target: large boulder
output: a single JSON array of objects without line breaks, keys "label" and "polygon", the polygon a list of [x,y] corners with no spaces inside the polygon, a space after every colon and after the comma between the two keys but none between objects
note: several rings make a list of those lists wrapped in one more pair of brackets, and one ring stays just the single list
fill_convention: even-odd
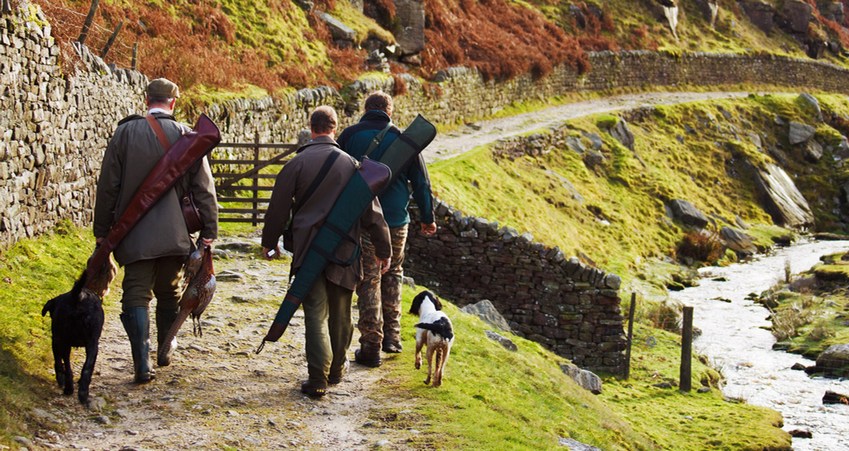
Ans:
[{"label": "large boulder", "polygon": [[677,220],[686,225],[698,228],[700,229],[705,227],[709,221],[706,215],[703,213],[691,203],[689,201],[676,199],[669,202],[669,206],[673,219]]},{"label": "large boulder", "polygon": [[744,11],[751,21],[760,29],[766,33],[770,33],[775,25],[775,19],[776,11],[772,5],[762,0],[744,0],[740,2]]},{"label": "large boulder", "polygon": [[491,301],[487,299],[484,299],[476,303],[467,305],[461,308],[461,311],[477,316],[489,324],[504,331],[511,331],[511,328],[505,318],[500,314]]},{"label": "large boulder", "polygon": [[425,17],[424,0],[394,0],[396,13],[394,22],[395,26],[392,30],[399,48],[400,56],[419,53],[424,49],[425,43],[424,29],[425,27]]},{"label": "large boulder", "polygon": [[752,237],[737,229],[732,227],[724,226],[720,231],[720,235],[725,245],[739,255],[746,257],[753,255],[757,252],[757,248],[754,243]]},{"label": "large boulder", "polygon": [[817,5],[820,12],[825,19],[831,20],[842,24],[844,20],[844,5],[841,1],[827,0],[818,0]]},{"label": "large boulder", "polygon": [[783,5],[781,11],[782,25],[788,32],[803,35],[807,35],[809,24],[813,17],[813,6],[801,0],[786,0]]},{"label": "large boulder", "polygon": [[790,121],[788,128],[788,137],[790,144],[794,145],[806,142],[809,140],[815,135],[816,129],[812,126],[794,121]]},{"label": "large boulder", "polygon": [[612,136],[624,146],[633,151],[635,139],[633,134],[630,130],[628,124],[624,119],[620,119],[609,131]]},{"label": "large boulder", "polygon": [[849,343],[830,346],[821,353],[816,360],[815,372],[837,377],[849,377]]},{"label": "large boulder", "polygon": [[602,382],[599,376],[587,370],[582,369],[575,365],[570,363],[560,365],[562,371],[570,377],[583,388],[595,394],[600,394],[602,391]]},{"label": "large boulder", "polygon": [[765,169],[759,169],[755,181],[762,196],[765,207],[776,223],[789,227],[806,227],[814,224],[814,217],[807,202],[787,173],[781,168],[773,164],[767,164]]}]

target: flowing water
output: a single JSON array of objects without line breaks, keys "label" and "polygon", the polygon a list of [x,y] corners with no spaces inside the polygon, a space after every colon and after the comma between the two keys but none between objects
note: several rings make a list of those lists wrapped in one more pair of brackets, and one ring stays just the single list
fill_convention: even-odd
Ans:
[{"label": "flowing water", "polygon": [[769,407],[782,413],[784,417],[784,429],[790,431],[797,429],[811,431],[814,437],[810,439],[793,438],[793,447],[797,450],[849,450],[849,405],[822,405],[822,395],[828,390],[849,395],[849,381],[823,378],[809,378],[805,372],[789,369],[797,362],[811,367],[815,362],[799,355],[771,350],[775,340],[771,333],[763,328],[769,326],[768,311],[762,306],[745,299],[749,293],[760,293],[785,278],[785,265],[788,261],[794,274],[807,270],[819,261],[820,256],[849,250],[849,241],[824,241],[802,243],[782,249],[749,263],[700,269],[701,278],[699,286],[671,293],[671,297],[694,307],[694,327],[701,329],[702,335],[694,342],[694,350],[708,357],[727,379],[722,391],[726,396],[742,399],[751,404]]}]

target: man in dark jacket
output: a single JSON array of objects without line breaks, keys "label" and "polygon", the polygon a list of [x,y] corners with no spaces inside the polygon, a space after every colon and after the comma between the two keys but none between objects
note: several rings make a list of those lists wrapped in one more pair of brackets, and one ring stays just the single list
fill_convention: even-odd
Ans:
[{"label": "man in dark jacket", "polygon": [[[319,106],[310,116],[311,140],[297,151],[297,155],[283,167],[277,177],[266,215],[262,236],[263,256],[269,258],[279,255],[278,241],[290,219],[292,223],[293,247],[292,273],[296,274],[318,230],[357,167],[357,162],[341,151],[334,139],[337,126],[337,115],[330,106]],[[311,396],[324,396],[328,384],[339,384],[348,366],[346,354],[352,340],[353,330],[351,307],[353,291],[362,277],[361,261],[355,258],[350,266],[330,262],[303,302],[308,370],[308,380],[301,385],[301,391]],[[374,244],[371,266],[388,268],[391,252],[388,229],[382,215],[379,202],[375,199],[354,227],[348,233],[351,240],[343,240],[335,255],[337,261],[346,261],[356,254],[362,229]]]},{"label": "man in dark jacket", "polygon": [[[360,348],[355,354],[356,361],[366,366],[377,367],[382,363],[380,350],[393,353],[401,352],[400,324],[401,312],[401,282],[403,271],[404,252],[410,219],[408,208],[411,193],[408,184],[412,187],[412,195],[421,213],[421,232],[430,237],[437,231],[434,220],[432,194],[426,166],[420,155],[379,197],[385,219],[390,229],[392,244],[392,259],[388,271],[382,274],[373,263],[374,247],[367,239],[363,239],[363,253],[364,280],[357,288],[359,314]],[[347,153],[359,160],[365,156],[378,161],[388,147],[402,132],[390,122],[394,104],[390,95],[379,91],[368,96],[364,104],[365,113],[358,124],[345,129],[339,137],[339,144]]]},{"label": "man in dark jacket", "polygon": [[[153,206],[121,242],[114,252],[116,261],[125,267],[121,319],[131,344],[135,381],[143,384],[155,377],[149,361],[149,302],[156,296],[156,322],[158,341],[157,363],[162,367],[169,364],[175,343],[162,343],[178,313],[178,303],[182,293],[181,281],[183,265],[192,248],[192,239],[187,230],[180,204],[178,192],[191,191],[203,221],[203,228],[200,235],[205,244],[211,244],[218,234],[218,212],[213,178],[208,161],[204,158],[188,171],[184,177]],[[142,182],[165,152],[150,124],[143,116],[133,115],[120,121],[105,151],[98,182],[94,216],[93,231],[98,244],[106,237],[111,227],[123,213]],[[146,90],[147,113],[157,120],[170,142],[176,141],[189,128],[176,121],[172,114],[179,92],[177,85],[161,77],[150,82]]]}]

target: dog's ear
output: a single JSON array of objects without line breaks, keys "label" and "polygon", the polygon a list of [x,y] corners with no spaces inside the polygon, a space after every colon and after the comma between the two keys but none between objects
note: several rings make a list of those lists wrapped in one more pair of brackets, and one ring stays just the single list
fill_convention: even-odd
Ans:
[{"label": "dog's ear", "polygon": [[418,315],[424,298],[427,292],[424,291],[417,294],[412,301],[411,306],[409,313],[413,314]]},{"label": "dog's ear", "polygon": [[439,298],[435,295],[431,293],[431,298],[433,302],[436,309],[437,311],[442,310],[442,304]]}]

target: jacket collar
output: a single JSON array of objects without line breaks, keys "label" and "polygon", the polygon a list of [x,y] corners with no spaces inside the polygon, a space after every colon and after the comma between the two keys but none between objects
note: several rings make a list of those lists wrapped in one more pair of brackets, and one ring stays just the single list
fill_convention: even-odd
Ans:
[{"label": "jacket collar", "polygon": [[390,117],[384,112],[380,110],[368,110],[362,117],[360,121],[369,121],[390,122]]},{"label": "jacket collar", "polygon": [[328,144],[336,147],[340,147],[334,139],[327,135],[323,135],[312,139],[298,149],[295,153],[301,153],[307,148],[313,145],[320,144]]}]

